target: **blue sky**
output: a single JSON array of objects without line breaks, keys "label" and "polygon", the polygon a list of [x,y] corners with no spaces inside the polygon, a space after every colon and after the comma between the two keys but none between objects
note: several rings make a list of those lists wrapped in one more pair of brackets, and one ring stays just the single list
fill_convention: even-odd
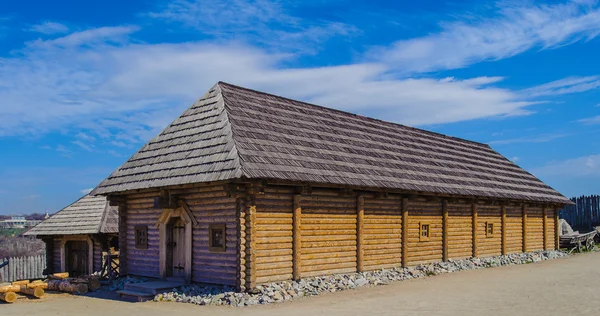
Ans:
[{"label": "blue sky", "polygon": [[493,2],[475,1],[297,1],[201,0],[141,1],[36,1],[4,2],[0,14],[0,214],[57,211],[90,190],[219,80],[365,115],[414,126],[488,144],[569,197],[600,192],[600,61],[600,3],[584,0],[564,2],[504,1]]}]

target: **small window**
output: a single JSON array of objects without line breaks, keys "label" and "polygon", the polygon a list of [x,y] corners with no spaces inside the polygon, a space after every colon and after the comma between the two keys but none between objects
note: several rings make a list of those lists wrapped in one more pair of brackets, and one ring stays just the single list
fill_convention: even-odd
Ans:
[{"label": "small window", "polygon": [[148,249],[148,243],[147,230],[148,230],[147,226],[143,225],[137,225],[134,227],[135,235],[135,248],[138,249]]},{"label": "small window", "polygon": [[425,241],[429,240],[430,234],[430,224],[426,223],[420,223],[419,226],[419,240],[421,241]]},{"label": "small window", "polygon": [[486,236],[489,237],[493,237],[494,233],[494,224],[489,222],[486,222]]},{"label": "small window", "polygon": [[209,227],[209,250],[216,252],[224,252],[226,249],[226,232],[224,224],[210,224]]}]

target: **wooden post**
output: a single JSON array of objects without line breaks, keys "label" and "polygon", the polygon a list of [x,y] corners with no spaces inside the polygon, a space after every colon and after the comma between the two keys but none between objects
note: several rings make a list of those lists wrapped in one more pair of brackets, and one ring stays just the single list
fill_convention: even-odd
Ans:
[{"label": "wooden post", "polygon": [[364,270],[363,261],[364,263],[364,251],[363,247],[364,241],[364,196],[360,195],[357,198],[357,233],[356,237],[357,239],[356,244],[356,248],[357,272],[363,272]]},{"label": "wooden post", "polygon": [[245,278],[246,280],[246,268],[245,264],[246,254],[246,225],[245,227],[246,215],[245,217],[246,211],[245,206],[240,197],[236,197],[237,238],[237,252],[236,259],[237,263],[236,278],[236,290],[243,293],[246,289]]},{"label": "wooden post", "polygon": [[408,223],[409,219],[408,206],[408,198],[403,198],[401,207],[402,209],[402,221],[401,242],[402,246],[401,261],[402,267],[407,267],[408,265]]},{"label": "wooden post", "polygon": [[523,252],[527,252],[527,216],[526,207],[524,203],[522,206],[522,235],[523,233],[522,240],[522,250]]},{"label": "wooden post", "polygon": [[543,209],[543,248],[544,250],[548,250],[548,242],[547,223],[547,207],[544,206]]},{"label": "wooden post", "polygon": [[293,198],[293,262],[293,280],[301,280],[301,195],[297,194]]},{"label": "wooden post", "polygon": [[478,241],[477,239],[478,229],[478,214],[477,205],[475,201],[472,205],[472,256],[477,258],[478,254],[478,249],[477,245]]},{"label": "wooden post", "polygon": [[248,194],[247,199],[246,208],[247,208],[245,225],[246,227],[246,248],[245,246],[246,254],[246,290],[253,290],[256,286],[256,209],[255,196],[252,194]]},{"label": "wooden post", "polygon": [[561,228],[559,218],[559,208],[555,208],[554,210],[555,228],[555,235],[554,246],[555,250],[559,250],[560,245],[559,240],[560,242]]},{"label": "wooden post", "polygon": [[442,261],[448,261],[449,257],[448,256],[448,249],[449,245],[448,234],[448,205],[447,200],[442,200],[442,210],[443,218],[442,216],[443,223],[442,221],[443,234],[442,239],[443,237]]},{"label": "wooden post", "polygon": [[507,234],[506,229],[507,225],[507,221],[506,206],[502,204],[501,208],[502,222],[501,221],[502,239],[501,243],[502,247],[502,255],[506,255],[507,253]]},{"label": "wooden post", "polygon": [[[119,228],[118,232],[119,254],[119,275],[123,276],[127,275],[128,271],[127,252],[127,246],[128,242],[127,237],[135,232],[129,231],[128,227],[127,218],[127,206],[125,202],[120,202],[122,203],[118,203],[118,210],[119,222],[118,224]],[[55,271],[58,267],[54,267]],[[132,235],[134,239],[136,237]]]}]

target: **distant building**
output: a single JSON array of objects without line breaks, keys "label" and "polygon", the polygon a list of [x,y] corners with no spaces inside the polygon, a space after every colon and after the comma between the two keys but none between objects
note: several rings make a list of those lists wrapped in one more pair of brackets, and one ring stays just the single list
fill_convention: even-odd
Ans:
[{"label": "distant building", "polygon": [[11,219],[5,220],[0,221],[0,228],[25,228],[32,227],[40,223],[42,221],[38,220],[28,220],[23,216],[12,216]]}]

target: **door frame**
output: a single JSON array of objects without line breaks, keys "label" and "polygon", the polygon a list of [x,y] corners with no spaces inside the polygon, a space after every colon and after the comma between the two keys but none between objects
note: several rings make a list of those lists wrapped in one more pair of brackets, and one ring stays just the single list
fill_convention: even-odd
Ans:
[{"label": "door frame", "polygon": [[71,236],[65,236],[60,239],[61,271],[59,272],[65,272],[67,264],[66,265],[67,258],[66,245],[67,241],[83,241],[87,242],[88,246],[88,273],[90,274],[94,273],[93,264],[94,260],[93,255],[93,242],[89,235],[75,235]]},{"label": "door frame", "polygon": [[185,260],[184,279],[186,283],[191,283],[192,275],[192,234],[193,224],[197,223],[193,217],[193,215],[189,210],[186,205],[181,205],[177,208],[173,209],[164,209],[159,217],[156,225],[159,230],[159,268],[160,278],[165,279],[167,276],[167,250],[168,252],[167,243],[167,233],[168,231],[167,226],[170,220],[173,218],[179,217],[185,224]]}]

